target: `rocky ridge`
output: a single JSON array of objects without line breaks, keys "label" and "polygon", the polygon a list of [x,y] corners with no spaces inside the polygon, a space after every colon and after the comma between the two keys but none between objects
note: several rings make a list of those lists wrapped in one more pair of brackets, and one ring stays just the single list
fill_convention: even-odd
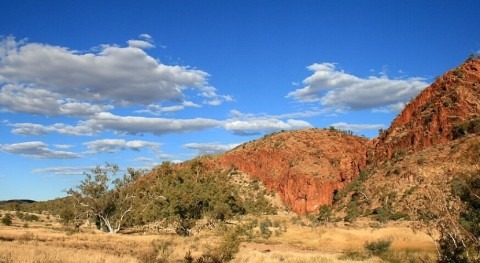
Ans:
[{"label": "rocky ridge", "polygon": [[367,161],[366,153],[368,140],[360,137],[349,135],[337,130],[310,129],[298,131],[287,131],[268,135],[259,140],[244,144],[229,152],[219,156],[215,160],[216,165],[223,168],[228,167],[240,170],[261,181],[269,189],[277,192],[285,204],[295,212],[302,214],[315,211],[320,204],[331,204],[334,190],[341,188],[357,176],[366,165]]},{"label": "rocky ridge", "polygon": [[438,144],[443,144],[455,138],[454,128],[463,122],[476,119],[480,116],[480,60],[478,59],[469,59],[462,65],[454,69],[449,71],[424,90],[413,100],[407,105],[404,109],[394,120],[389,128],[373,141],[376,158],[382,160],[386,158],[390,159],[397,153],[401,151],[414,152]]},{"label": "rocky ridge", "polygon": [[242,145],[228,152],[210,159],[208,166],[226,170],[236,169],[262,181],[269,190],[276,191],[291,210],[300,214],[316,211],[320,205],[332,203],[334,194],[358,176],[368,164],[371,169],[386,161],[418,152],[433,146],[450,142],[460,133],[479,132],[480,128],[478,118],[480,114],[480,59],[469,58],[464,64],[448,72],[424,90],[404,108],[388,129],[376,138],[371,140],[352,135],[333,129],[313,129],[275,133]]}]

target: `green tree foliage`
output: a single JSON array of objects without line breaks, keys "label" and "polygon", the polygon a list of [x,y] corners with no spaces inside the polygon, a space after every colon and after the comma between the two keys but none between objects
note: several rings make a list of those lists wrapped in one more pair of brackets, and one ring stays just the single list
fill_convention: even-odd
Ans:
[{"label": "green tree foliage", "polygon": [[25,213],[18,211],[15,214],[17,218],[18,218],[23,221],[39,221],[39,217],[38,216],[33,214]]},{"label": "green tree foliage", "polygon": [[313,224],[316,225],[324,225],[329,222],[331,222],[334,218],[334,214],[332,206],[328,205],[321,205],[318,209],[318,210],[317,214],[309,214],[308,217]]},{"label": "green tree foliage", "polygon": [[67,226],[73,222],[77,224],[88,219],[95,220],[99,228],[107,232],[116,233],[123,227],[139,226],[154,223],[156,228],[167,227],[174,227],[179,235],[190,235],[197,224],[198,220],[206,218],[205,224],[198,227],[197,232],[203,227],[230,220],[234,217],[248,213],[263,214],[273,214],[277,211],[265,198],[265,191],[242,188],[236,184],[232,183],[232,175],[225,172],[213,171],[199,159],[179,165],[165,162],[155,168],[146,176],[144,172],[129,169],[123,177],[116,177],[119,167],[108,163],[103,168],[99,166],[87,173],[78,186],[67,191],[69,197],[36,204],[27,209],[38,211],[49,211],[53,214],[59,215],[63,224]]},{"label": "green tree foliage", "polygon": [[477,174],[469,176],[461,176],[451,181],[451,190],[454,195],[460,198],[464,205],[464,207],[460,215],[458,222],[451,222],[441,230],[441,237],[439,242],[441,255],[440,256],[439,262],[480,262],[480,176]]},{"label": "green tree foliage", "polygon": [[331,206],[327,205],[323,205],[319,207],[318,212],[319,210],[318,217],[318,221],[322,223],[323,224],[327,223],[331,221],[333,217],[333,210]]},{"label": "green tree foliage", "polygon": [[203,176],[197,168],[202,166],[194,162],[195,167],[191,169],[185,169],[173,171],[168,164],[163,164],[156,172],[156,180],[153,182],[147,182],[152,185],[148,191],[150,194],[144,197],[148,199],[149,206],[145,210],[144,215],[136,219],[145,222],[164,218],[177,224],[176,230],[179,235],[189,235],[197,220],[206,217],[212,220],[223,221],[227,220],[238,214],[245,214],[245,209],[242,201],[233,185],[229,183],[228,176],[220,173],[215,173],[208,176]]},{"label": "green tree foliage", "polygon": [[88,218],[95,217],[98,228],[111,233],[117,233],[122,227],[128,213],[133,212],[133,204],[135,197],[135,192],[133,192],[133,183],[139,175],[131,170],[122,178],[118,178],[113,181],[119,169],[118,165],[108,164],[104,167],[98,166],[90,171],[92,173],[85,173],[85,179],[81,181],[80,185],[66,192],[76,200],[76,208],[78,212],[77,218]]},{"label": "green tree foliage", "polygon": [[70,224],[74,222],[76,214],[75,210],[71,207],[65,207],[60,213],[59,215],[62,223],[65,226],[69,226]]}]

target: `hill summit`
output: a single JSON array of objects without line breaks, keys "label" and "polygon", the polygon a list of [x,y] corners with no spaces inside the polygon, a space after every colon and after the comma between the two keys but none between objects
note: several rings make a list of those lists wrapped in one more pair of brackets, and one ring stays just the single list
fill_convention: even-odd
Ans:
[{"label": "hill summit", "polygon": [[451,141],[467,131],[468,127],[462,127],[470,122],[474,122],[480,115],[480,59],[469,58],[465,63],[458,67],[449,71],[424,90],[413,100],[409,103],[399,115],[395,118],[390,127],[385,131],[374,141],[375,147],[375,153],[379,159],[392,158],[395,153],[399,151],[407,151],[414,152],[427,147]]}]

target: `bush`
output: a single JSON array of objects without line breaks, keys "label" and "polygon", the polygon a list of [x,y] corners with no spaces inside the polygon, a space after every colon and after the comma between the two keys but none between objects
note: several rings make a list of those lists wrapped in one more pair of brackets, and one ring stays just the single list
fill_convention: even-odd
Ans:
[{"label": "bush", "polygon": [[461,122],[454,124],[454,125],[452,129],[452,135],[453,139],[457,139],[467,135],[470,134],[476,134],[480,133],[480,118],[475,118],[477,119],[472,119],[467,121]]},{"label": "bush", "polygon": [[260,223],[260,228],[261,236],[266,239],[270,238],[272,233],[270,229],[268,228],[272,226],[272,224],[271,222],[268,218],[266,219]]},{"label": "bush", "polygon": [[2,223],[7,226],[11,226],[12,224],[12,216],[9,214],[5,214],[2,218]]},{"label": "bush", "polygon": [[229,230],[222,239],[221,243],[215,248],[211,249],[201,256],[195,260],[188,251],[184,258],[184,262],[198,262],[205,263],[203,262],[216,263],[227,262],[231,261],[239,250],[239,246],[241,241],[241,234],[242,230],[240,226]]},{"label": "bush", "polygon": [[391,245],[392,241],[388,240],[376,240],[378,241],[367,242],[364,247],[367,251],[370,254],[374,256],[379,256],[385,254],[389,249]]},{"label": "bush", "polygon": [[363,211],[360,207],[360,205],[358,201],[356,200],[352,200],[348,205],[346,212],[346,215],[344,219],[347,222],[351,223],[355,222],[357,218],[363,215]]},{"label": "bush", "polygon": [[33,214],[27,214],[29,213],[25,214],[24,215],[22,219],[22,221],[30,221],[28,222],[35,221],[39,221],[39,217]]},{"label": "bush", "polygon": [[322,223],[326,223],[331,221],[333,217],[333,210],[331,206],[327,205],[323,205],[319,207],[318,221],[319,221]]},{"label": "bush", "polygon": [[150,247],[142,251],[138,251],[137,258],[140,262],[145,263],[169,262],[169,258],[173,251],[172,246],[173,242],[169,240],[152,240]]},{"label": "bush", "polygon": [[60,216],[59,214],[62,224],[65,226],[67,226],[74,221],[75,217],[75,212],[70,208],[65,208],[60,212]]}]

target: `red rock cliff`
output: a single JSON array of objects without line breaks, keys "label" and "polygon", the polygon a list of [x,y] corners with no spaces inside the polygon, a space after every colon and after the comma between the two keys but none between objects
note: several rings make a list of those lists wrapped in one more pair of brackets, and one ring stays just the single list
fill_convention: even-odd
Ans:
[{"label": "red rock cliff", "polygon": [[278,192],[284,203],[297,213],[302,214],[315,211],[321,204],[331,204],[335,190],[340,189],[358,175],[361,169],[366,166],[367,139],[348,135],[338,131],[331,131],[315,129],[286,132],[268,135],[261,139],[244,144],[229,152],[217,157],[216,161],[222,168],[234,167],[262,181],[268,189]]},{"label": "red rock cliff", "polygon": [[452,140],[452,128],[460,122],[480,116],[480,59],[469,59],[462,65],[448,72],[444,75],[436,80],[433,84],[421,92],[414,100],[410,102],[392,123],[389,129],[384,132],[380,137],[373,142],[375,149],[376,160],[381,160],[387,158],[391,158],[397,153],[401,152],[416,151],[436,144],[443,143]]}]

